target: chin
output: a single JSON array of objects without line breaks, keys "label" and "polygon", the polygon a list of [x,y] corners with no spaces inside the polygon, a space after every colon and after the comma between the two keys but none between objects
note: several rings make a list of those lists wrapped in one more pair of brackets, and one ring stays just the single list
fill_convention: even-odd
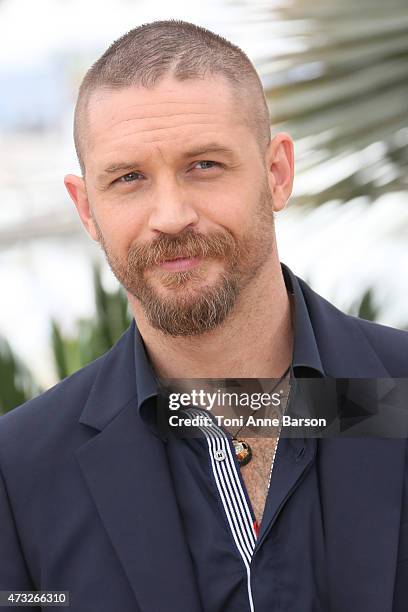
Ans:
[{"label": "chin", "polygon": [[160,271],[158,275],[154,275],[155,279],[151,278],[151,286],[155,288],[162,295],[167,295],[170,293],[182,294],[183,293],[195,295],[198,291],[201,293],[203,289],[213,287],[220,279],[220,272],[219,268],[208,269],[208,266],[204,271],[200,265],[200,268],[184,271],[170,272]]},{"label": "chin", "polygon": [[176,279],[172,279],[169,284],[163,283],[155,283],[151,286],[153,290],[160,299],[171,299],[171,297],[187,300],[190,298],[193,300],[205,294],[206,290],[210,290],[213,285],[204,279]]}]

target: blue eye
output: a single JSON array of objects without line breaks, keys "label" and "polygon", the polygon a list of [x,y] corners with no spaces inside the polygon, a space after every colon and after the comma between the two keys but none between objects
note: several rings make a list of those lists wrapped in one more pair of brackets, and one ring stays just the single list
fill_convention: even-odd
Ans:
[{"label": "blue eye", "polygon": [[142,176],[139,173],[135,172],[131,172],[123,176],[118,179],[119,182],[133,182],[138,176]]},{"label": "blue eye", "polygon": [[[213,167],[221,165],[217,162],[207,160],[203,160],[198,162],[197,161],[196,165],[201,164],[207,166],[203,168],[201,169],[210,169]],[[207,165],[210,164],[210,166]]]}]

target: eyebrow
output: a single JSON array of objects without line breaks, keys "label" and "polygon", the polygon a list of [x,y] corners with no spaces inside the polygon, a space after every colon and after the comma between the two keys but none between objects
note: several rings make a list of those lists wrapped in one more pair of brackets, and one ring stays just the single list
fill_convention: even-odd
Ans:
[{"label": "eyebrow", "polygon": [[[199,156],[210,153],[221,153],[231,158],[235,158],[235,154],[233,150],[217,143],[211,143],[197,147],[183,153],[181,157],[185,159],[187,158]],[[142,165],[141,163],[136,161],[130,162],[122,162],[111,164],[104,169],[100,175],[101,178],[107,175],[116,173],[120,171],[126,171],[131,170]]]}]

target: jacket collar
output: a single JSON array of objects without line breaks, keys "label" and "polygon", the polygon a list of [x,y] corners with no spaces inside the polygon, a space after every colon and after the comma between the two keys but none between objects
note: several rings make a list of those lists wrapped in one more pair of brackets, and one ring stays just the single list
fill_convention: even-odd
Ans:
[{"label": "jacket collar", "polygon": [[325,376],[333,378],[387,378],[391,375],[370,343],[364,333],[359,319],[343,313],[322,297],[314,292],[303,280],[297,279],[299,288],[302,294],[314,335],[325,374]]},{"label": "jacket collar", "polygon": [[134,318],[128,328],[108,351],[98,359],[100,366],[80,417],[79,422],[92,427],[101,431],[119,414],[122,409],[132,401],[136,404],[137,400],[137,390],[135,374],[134,348],[135,338],[135,321]]}]

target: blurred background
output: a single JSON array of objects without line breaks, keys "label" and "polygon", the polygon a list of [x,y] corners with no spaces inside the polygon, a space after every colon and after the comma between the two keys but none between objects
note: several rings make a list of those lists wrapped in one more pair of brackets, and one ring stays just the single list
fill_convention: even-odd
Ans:
[{"label": "blurred background", "polygon": [[207,27],[242,47],[257,67],[267,93],[274,131],[287,130],[296,142],[296,174],[294,192],[286,210],[276,218],[280,258],[317,291],[344,311],[397,327],[408,329],[408,5],[405,0],[327,0],[308,2],[301,0],[201,0],[200,4],[185,0],[104,0],[0,0],[0,414],[47,388],[107,350],[130,322],[126,298],[105,262],[98,245],[88,237],[64,188],[63,177],[67,172],[79,172],[72,140],[72,121],[77,89],[84,73],[112,41],[139,24],[159,19],[180,18]]}]

